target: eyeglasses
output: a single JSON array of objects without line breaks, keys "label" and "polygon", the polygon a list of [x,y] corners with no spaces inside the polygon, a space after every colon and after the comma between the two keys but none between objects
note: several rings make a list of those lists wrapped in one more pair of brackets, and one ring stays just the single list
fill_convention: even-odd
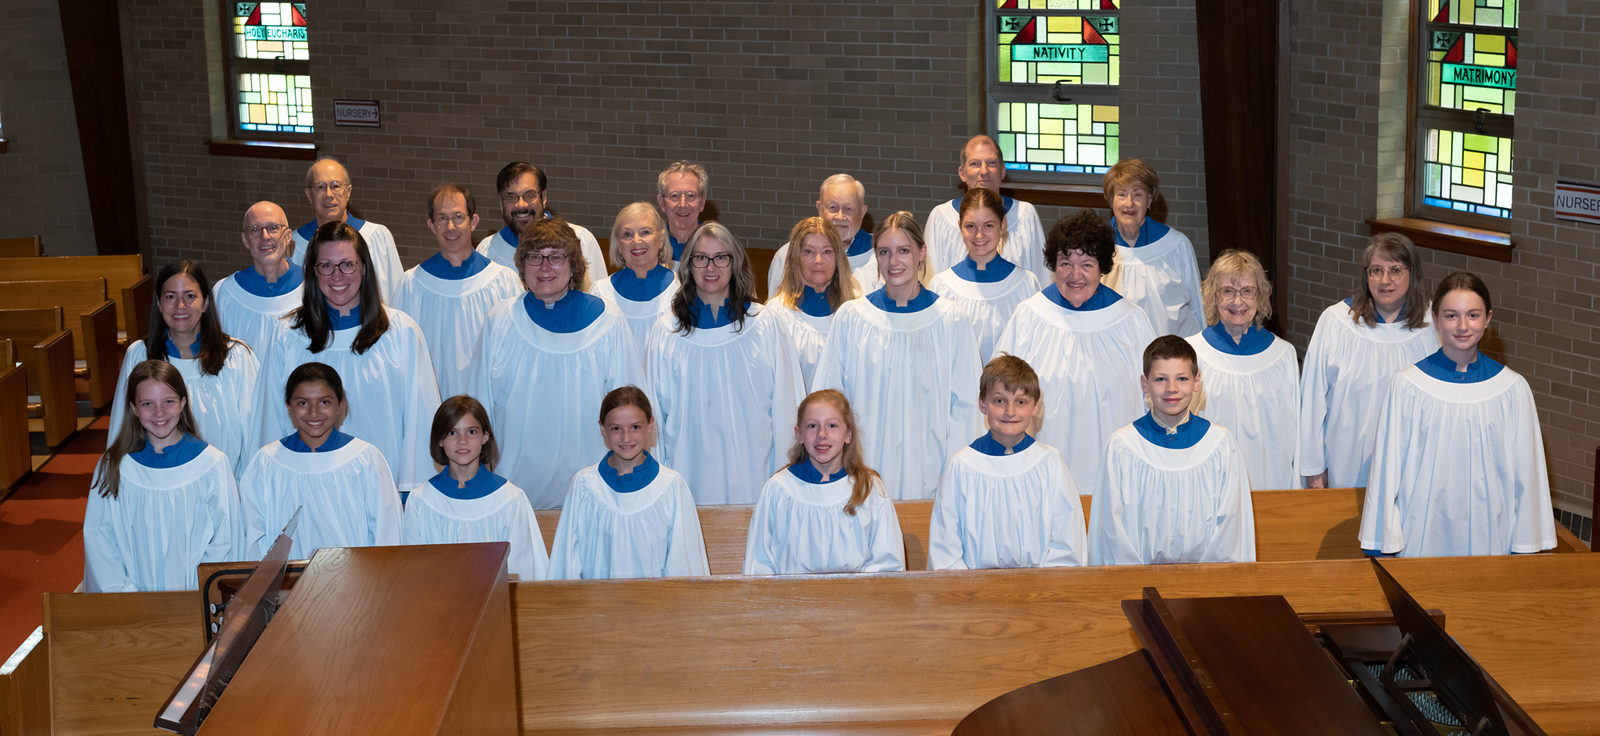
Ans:
[{"label": "eyeglasses", "polygon": [[1367,268],[1366,273],[1367,277],[1374,280],[1382,278],[1386,274],[1392,279],[1397,279],[1405,275],[1408,271],[1408,267],[1401,265],[1394,265],[1386,267],[1374,265]]},{"label": "eyeglasses", "polygon": [[318,274],[322,276],[330,276],[336,270],[342,274],[348,275],[356,273],[361,264],[353,261],[345,260],[336,264],[328,261],[322,261],[315,264],[315,269]]},{"label": "eyeglasses", "polygon": [[691,255],[689,261],[692,267],[703,269],[713,264],[720,268],[726,268],[730,266],[732,261],[732,255],[725,252],[710,256],[698,253]]},{"label": "eyeglasses", "polygon": [[1223,287],[1220,291],[1220,295],[1223,300],[1231,300],[1237,297],[1247,301],[1254,301],[1257,297],[1259,293],[1257,287],[1251,286],[1237,288],[1231,287]]},{"label": "eyeglasses", "polygon": [[333,182],[319,183],[308,188],[315,193],[328,193],[338,195],[344,192],[348,185],[341,182],[335,181]]},{"label": "eyeglasses", "polygon": [[538,190],[529,190],[521,193],[507,192],[501,194],[501,201],[508,205],[513,205],[522,201],[526,201],[531,204],[536,204],[543,193]]},{"label": "eyeglasses", "polygon": [[258,237],[264,232],[270,237],[275,237],[281,232],[288,229],[286,225],[271,222],[263,224],[242,227],[241,231],[246,235],[252,237]]},{"label": "eyeglasses", "polygon": [[701,196],[698,192],[671,192],[664,196],[666,200],[674,204],[681,204],[685,203],[692,204],[700,200]]},{"label": "eyeglasses", "polygon": [[527,254],[525,258],[525,266],[530,266],[537,267],[543,264],[548,263],[551,267],[556,268],[566,265],[569,259],[568,255],[564,252],[541,253],[536,252]]},{"label": "eyeglasses", "polygon": [[468,222],[469,218],[466,214],[457,212],[451,215],[439,215],[434,217],[432,221],[439,226],[453,225],[460,226]]}]

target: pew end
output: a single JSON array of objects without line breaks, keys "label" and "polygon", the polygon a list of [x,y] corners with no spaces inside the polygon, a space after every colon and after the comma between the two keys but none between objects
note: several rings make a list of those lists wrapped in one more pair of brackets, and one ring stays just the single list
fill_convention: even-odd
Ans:
[{"label": "pew end", "polygon": [[38,396],[38,404],[28,406],[31,415],[36,407],[39,413],[39,431],[43,432],[46,445],[57,447],[76,431],[78,418],[74,369],[73,338],[71,331],[65,329],[61,307],[27,309],[0,309],[0,337],[13,340],[26,375],[29,396]]},{"label": "pew end", "polygon": [[32,236],[10,237],[0,237],[0,258],[27,257],[43,257],[42,236],[34,235]]},{"label": "pew end", "polygon": [[0,343],[0,490],[10,488],[31,472],[31,450],[29,436],[27,379],[25,370],[19,365],[14,341],[4,338]]}]

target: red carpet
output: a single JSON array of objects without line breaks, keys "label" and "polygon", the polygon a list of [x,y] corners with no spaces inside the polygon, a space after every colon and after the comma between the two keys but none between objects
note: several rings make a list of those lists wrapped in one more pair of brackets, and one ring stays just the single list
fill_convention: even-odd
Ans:
[{"label": "red carpet", "polygon": [[41,595],[46,592],[70,592],[81,582],[83,569],[82,522],[93,468],[105,448],[107,419],[103,416],[79,432],[60,451],[0,505],[0,660],[4,660],[41,622]]}]

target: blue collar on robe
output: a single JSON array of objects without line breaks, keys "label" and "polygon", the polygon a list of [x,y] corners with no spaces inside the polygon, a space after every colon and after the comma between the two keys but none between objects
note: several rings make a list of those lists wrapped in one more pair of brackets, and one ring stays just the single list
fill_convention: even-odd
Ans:
[{"label": "blue collar on robe", "polygon": [[[1403,305],[1402,308],[1395,318],[1395,323],[1403,323],[1407,315],[1407,306]],[[1384,324],[1388,323],[1374,305],[1374,314],[1375,322],[1379,324]],[[1353,308],[1353,298],[1347,298],[1342,301],[1349,308]]]},{"label": "blue collar on robe", "polygon": [[499,230],[497,234],[499,238],[507,243],[514,249],[519,245],[519,236],[510,225],[506,225]]},{"label": "blue collar on robe", "polygon": [[865,297],[873,305],[886,312],[895,313],[913,313],[921,311],[933,305],[939,297],[936,293],[926,288],[920,287],[920,292],[903,307],[897,306],[893,300],[886,294],[886,287],[882,287]]},{"label": "blue collar on robe", "polygon": [[802,296],[797,306],[805,314],[815,317],[826,317],[833,314],[833,308],[830,304],[826,291],[818,291],[809,286],[802,286]]},{"label": "blue collar on robe", "polygon": [[450,474],[448,468],[438,473],[429,480],[430,485],[447,497],[458,500],[474,500],[488,496],[506,483],[505,479],[484,468],[480,465],[473,477],[467,481],[463,487],[458,487],[458,483]]},{"label": "blue collar on robe", "polygon": [[1072,311],[1094,311],[1111,306],[1123,298],[1119,293],[1103,284],[1099,285],[1093,295],[1080,306],[1073,306],[1064,296],[1054,282],[1044,288],[1042,293],[1053,303],[1060,307]]},{"label": "blue collar on robe", "polygon": [[620,296],[631,301],[646,302],[654,299],[662,294],[675,280],[675,273],[663,265],[657,264],[648,271],[643,279],[638,277],[632,268],[623,267],[609,277],[612,286]]},{"label": "blue collar on robe", "polygon": [[591,325],[604,312],[604,302],[599,298],[580,291],[569,289],[565,295],[548,307],[530,292],[523,297],[524,308],[532,321],[543,329],[556,333],[575,333]]},{"label": "blue collar on robe", "polygon": [[[1008,454],[1006,447],[994,438],[992,432],[982,435],[971,443],[969,447],[985,455],[994,456],[1004,456]],[[1010,454],[1018,454],[1032,446],[1036,440],[1032,435],[1024,434],[1023,438],[1010,450]]]},{"label": "blue collar on robe", "polygon": [[1211,424],[1204,418],[1191,413],[1188,420],[1170,430],[1154,419],[1151,413],[1147,411],[1145,415],[1134,421],[1133,425],[1140,435],[1153,444],[1172,449],[1186,449],[1194,446],[1205,436]]},{"label": "blue collar on robe", "polygon": [[1235,343],[1222,324],[1218,323],[1206,328],[1202,333],[1206,342],[1224,354],[1246,356],[1259,354],[1271,346],[1275,338],[1272,333],[1254,325],[1248,327],[1238,343]]},{"label": "blue collar on robe", "polygon": [[471,250],[468,258],[458,267],[453,265],[440,253],[436,253],[421,263],[420,267],[432,276],[444,280],[463,280],[476,275],[481,272],[489,265],[490,261],[485,255]]},{"label": "blue collar on robe", "polygon": [[1171,227],[1153,220],[1147,216],[1140,228],[1138,237],[1135,243],[1130,244],[1125,241],[1117,225],[1114,217],[1110,220],[1110,225],[1115,235],[1117,245],[1134,248],[1146,246],[1159,240],[1167,234]]},{"label": "blue collar on robe", "polygon": [[[1015,202],[1013,198],[1001,195],[1004,212],[1009,215]],[[958,220],[961,201],[961,197],[951,200],[950,204],[958,213]]]},{"label": "blue collar on robe", "polygon": [[808,456],[797,463],[790,464],[787,469],[793,476],[804,482],[815,485],[834,482],[848,476],[842,468],[825,481],[821,472],[812,462]]},{"label": "blue collar on robe", "polygon": [[208,445],[203,440],[189,433],[183,433],[182,438],[172,445],[165,448],[164,452],[157,453],[148,441],[138,450],[127,455],[144,467],[163,469],[178,467],[198,457]]},{"label": "blue collar on robe", "polygon": [[321,453],[330,452],[340,449],[349,444],[353,437],[340,431],[338,428],[334,428],[327,436],[320,447],[313,449],[303,441],[297,431],[279,440],[284,447],[294,452],[305,453]]},{"label": "blue collar on robe", "polygon": [[1479,351],[1473,361],[1468,364],[1466,371],[1458,371],[1455,361],[1445,356],[1441,348],[1414,364],[1430,377],[1450,383],[1466,384],[1483,382],[1496,376],[1505,366]]},{"label": "blue collar on robe", "polygon": [[693,320],[695,329],[708,329],[724,327],[732,324],[730,304],[729,299],[724,299],[717,314],[713,316],[711,306],[696,297],[691,303]]},{"label": "blue collar on robe", "polygon": [[976,263],[970,255],[954,265],[951,269],[955,275],[966,281],[976,283],[997,283],[1008,277],[1015,268],[1014,264],[997,253],[989,262],[984,270],[979,270]]},{"label": "blue collar on robe", "polygon": [[870,252],[873,246],[873,239],[872,234],[864,229],[859,229],[852,239],[847,249],[847,257],[855,257]]},{"label": "blue collar on robe", "polygon": [[627,475],[621,475],[607,461],[615,454],[609,451],[598,465],[598,471],[603,481],[614,491],[620,493],[630,493],[643,489],[656,479],[660,470],[660,465],[647,451],[644,455],[644,460]]},{"label": "blue collar on robe", "polygon": [[[685,244],[681,242],[672,235],[669,227],[668,235],[670,244],[672,248],[674,262],[681,261]],[[697,222],[696,227],[697,228],[704,222]]]},{"label": "blue collar on robe", "polygon": [[[319,226],[315,218],[299,227],[296,232],[302,239],[308,242],[311,240]],[[359,232],[366,223],[366,221],[346,212],[345,222],[352,228]]]},{"label": "blue collar on robe", "polygon": [[273,297],[283,295],[299,289],[304,281],[304,268],[290,260],[285,260],[289,269],[274,282],[269,282],[252,265],[234,273],[234,282],[248,293],[260,297]]},{"label": "blue collar on robe", "polygon": [[336,309],[331,306],[327,307],[330,323],[330,328],[335,331],[361,327],[361,319],[359,303],[351,307],[350,315],[340,315]]},{"label": "blue collar on robe", "polygon": [[[178,358],[181,354],[178,347],[170,337],[165,342],[165,355],[172,358]],[[197,335],[195,341],[189,346],[190,354],[198,357],[201,347],[201,343]]]}]

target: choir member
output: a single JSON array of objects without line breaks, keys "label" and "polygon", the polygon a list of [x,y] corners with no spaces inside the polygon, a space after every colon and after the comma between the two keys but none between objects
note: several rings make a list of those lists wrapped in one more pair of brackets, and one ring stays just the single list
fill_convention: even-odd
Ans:
[{"label": "choir member", "polygon": [[1143,311],[1158,334],[1194,335],[1203,328],[1201,282],[1193,245],[1183,233],[1146,216],[1159,193],[1159,181],[1155,171],[1140,159],[1126,159],[1112,166],[1103,179],[1104,195],[1112,213],[1116,244],[1115,267],[1104,276],[1106,283]]},{"label": "choir member", "polygon": [[657,202],[667,221],[669,244],[672,250],[673,263],[680,261],[684,249],[697,229],[703,224],[701,217],[709,200],[709,176],[707,170],[699,164],[681,160],[671,164],[658,175],[657,183],[658,189]]},{"label": "choir member", "polygon": [[[548,179],[543,169],[530,163],[515,161],[507,164],[497,174],[496,187],[505,226],[479,241],[476,250],[496,263],[509,268],[517,268],[515,258],[523,233],[535,223],[554,217],[548,209]],[[596,239],[588,229],[570,221],[564,221],[580,242],[582,255],[592,280],[605,275],[605,259]]]},{"label": "choir member", "polygon": [[253,204],[245,214],[240,237],[253,263],[216,283],[214,299],[223,330],[228,334],[249,344],[259,359],[264,360],[279,320],[301,303],[299,292],[304,280],[303,267],[291,261],[292,235],[283,209],[273,202],[262,201]]},{"label": "choir member", "polygon": [[835,228],[820,217],[802,219],[792,230],[789,243],[794,246],[787,251],[776,295],[767,302],[767,311],[795,349],[806,386],[811,385],[819,358],[836,312],[842,304],[858,296],[855,280],[852,276],[846,249]]},{"label": "choir member", "polygon": [[[1001,196],[1011,246],[1008,257],[1018,266],[1042,279],[1048,279],[1051,271],[1043,258],[1044,233],[1036,209],[1028,202]],[[926,218],[926,240],[931,273],[939,273],[960,261],[964,254],[960,229],[959,210],[960,198],[938,204]],[[978,135],[968,140],[962,149],[957,174],[965,190],[984,188],[999,196],[1006,169],[1003,155],[994,140],[986,135]]]},{"label": "choir member", "polygon": [[590,293],[612,302],[624,316],[634,339],[642,351],[651,327],[660,314],[666,311],[678,288],[676,278],[670,266],[672,251],[667,239],[665,220],[652,204],[640,201],[624,206],[615,219],[610,238],[610,261],[616,270],[608,277],[592,281]]},{"label": "choir member", "polygon": [[[849,174],[839,173],[826,178],[821,185],[816,206],[818,216],[833,226],[845,248],[850,273],[858,278],[869,273],[875,274],[876,266],[874,262],[871,233],[861,226],[867,212],[864,185]],[[788,252],[795,242],[790,238],[774,255],[768,274],[768,300],[776,296],[785,272]]]},{"label": "choir member", "polygon": [[960,320],[971,326],[978,340],[980,358],[987,361],[993,353],[995,341],[1019,305],[1040,291],[1040,281],[1032,272],[1018,267],[1009,257],[1005,216],[1001,197],[987,189],[977,188],[968,190],[961,200],[959,215],[962,241],[966,249],[966,257],[935,276],[928,287],[947,302]]},{"label": "choir member", "polygon": [[361,235],[369,250],[368,269],[374,273],[374,286],[385,300],[390,299],[404,271],[392,233],[386,226],[359,218],[349,212],[349,202],[354,189],[350,175],[342,164],[332,158],[320,158],[308,168],[305,179],[305,194],[315,213],[314,219],[305,223],[292,233],[293,245],[289,254],[294,262],[303,266],[309,262],[309,243],[322,228],[331,223],[344,223]]}]

